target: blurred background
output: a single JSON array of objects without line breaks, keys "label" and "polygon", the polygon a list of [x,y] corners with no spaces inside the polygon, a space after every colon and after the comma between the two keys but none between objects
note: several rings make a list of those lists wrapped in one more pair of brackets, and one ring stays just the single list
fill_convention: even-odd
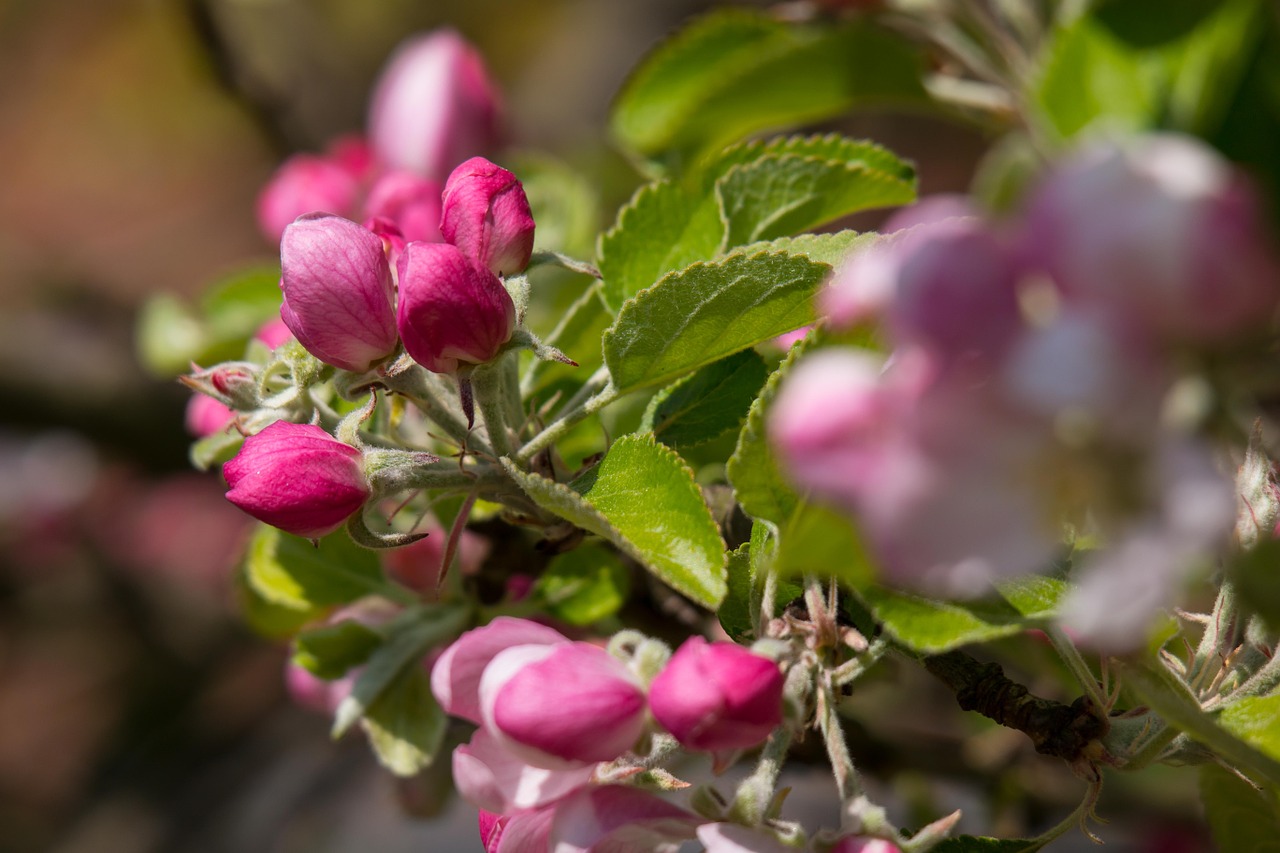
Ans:
[{"label": "blurred background", "polygon": [[[478,851],[473,811],[454,807],[439,823],[414,819],[440,807],[441,795],[424,781],[400,784],[378,769],[361,737],[330,743],[325,719],[288,703],[280,680],[287,649],[252,634],[238,613],[231,576],[248,520],[223,500],[221,478],[191,471],[182,420],[187,393],[170,379],[148,375],[136,358],[131,334],[142,302],[158,292],[192,300],[211,282],[250,263],[276,261],[254,225],[254,196],[282,158],[363,126],[369,87],[393,47],[408,34],[449,23],[480,47],[505,91],[511,135],[520,148],[546,150],[585,173],[598,189],[605,221],[638,180],[604,138],[608,101],[642,53],[683,20],[713,4],[688,0],[0,0],[0,561],[0,851]],[[867,115],[850,119],[841,130],[874,139],[918,162],[925,192],[964,190],[985,143],[975,130],[918,115]],[[982,805],[1033,787],[1050,822],[1074,806],[1079,786],[1062,768],[1036,761],[1027,744],[995,729],[973,758],[952,752],[926,760],[962,777],[983,761],[1030,767],[1031,777],[1006,776],[996,792],[960,787],[942,799],[977,810],[972,828],[1001,829],[1001,815]],[[929,698],[922,707],[863,717],[884,722],[854,732],[859,760],[887,772],[922,757],[883,746],[884,742],[915,743],[917,753],[957,742],[954,707],[945,691],[926,683],[872,686],[860,701],[869,709],[898,706],[904,688]],[[814,809],[816,823],[833,823],[831,792],[798,778],[797,801]],[[900,796],[928,783],[910,773],[898,780]]]}]

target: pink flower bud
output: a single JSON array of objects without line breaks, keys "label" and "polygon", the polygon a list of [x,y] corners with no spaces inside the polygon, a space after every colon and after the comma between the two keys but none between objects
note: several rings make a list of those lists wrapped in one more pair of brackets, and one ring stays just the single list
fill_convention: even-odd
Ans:
[{"label": "pink flower bud", "polygon": [[189,434],[198,437],[204,437],[221,432],[229,426],[234,416],[232,410],[220,401],[203,394],[196,394],[191,398],[186,409],[185,424]]},{"label": "pink flower bud", "polygon": [[444,239],[457,246],[466,256],[479,262],[499,276],[520,273],[527,267],[532,253],[535,226],[528,201],[521,183],[512,173],[481,157],[473,157],[455,168],[445,184],[440,229]]},{"label": "pink flower bud", "polygon": [[292,334],[281,318],[275,317],[263,324],[254,334],[254,338],[264,344],[270,349],[274,350],[293,337]]},{"label": "pink flower bud", "polygon": [[479,686],[483,671],[497,654],[506,648],[523,645],[548,645],[568,643],[568,639],[557,631],[544,625],[524,619],[509,617],[498,617],[487,625],[464,633],[443,652],[432,671],[431,679],[432,691],[446,713],[480,724],[481,720]]},{"label": "pink flower bud", "polygon": [[711,644],[696,635],[685,642],[653,681],[650,690],[650,706],[655,719],[686,748],[718,752],[752,747],[764,740],[782,721],[781,704],[784,678],[776,663],[733,643],[721,642]]},{"label": "pink flower bud", "polygon": [[354,673],[332,681],[319,678],[296,663],[288,661],[285,668],[285,685],[288,696],[298,706],[325,714],[332,714],[352,690],[356,677]]},{"label": "pink flower bud", "polygon": [[284,323],[310,353],[323,362],[352,372],[363,372],[393,352],[397,342],[393,282],[381,239],[360,225],[337,216],[304,216],[286,228],[281,244],[283,305],[280,312]]},{"label": "pink flower bud", "polygon": [[645,695],[642,687],[624,664],[597,646],[579,642],[546,646],[517,646],[498,653],[485,669],[480,682],[480,705],[483,724],[506,748],[535,766],[555,768],[612,760],[631,748],[642,732],[645,724]]},{"label": "pink flower bud", "polygon": [[442,239],[440,233],[441,203],[441,187],[438,182],[421,178],[409,172],[397,171],[383,174],[371,188],[365,202],[365,213],[367,217],[379,217],[395,224],[401,233],[405,242],[419,241],[438,242]]},{"label": "pink flower bud", "polygon": [[453,244],[410,243],[398,259],[399,303],[397,323],[405,349],[421,366],[438,373],[455,373],[460,363],[481,364],[493,359],[511,336],[515,326],[515,309],[513,301],[500,280],[486,268],[466,257]]},{"label": "pink flower bud", "polygon": [[697,839],[704,845],[705,853],[794,853],[795,848],[785,846],[774,836],[762,831],[731,823],[704,823],[696,829]]},{"label": "pink flower bud", "polygon": [[499,95],[487,72],[481,55],[452,29],[440,29],[405,42],[397,50],[384,69],[373,94],[368,124],[374,154],[385,168],[407,170],[427,179],[441,180],[467,156],[490,151],[499,142]]},{"label": "pink flower bud", "polygon": [[277,243],[288,225],[300,216],[315,212],[321,212],[344,216],[353,214],[359,192],[359,182],[349,169],[332,158],[310,154],[298,154],[289,158],[280,166],[259,195],[256,209],[259,226],[264,236],[273,243]]},{"label": "pink flower bud", "polygon": [[[555,804],[546,849],[564,853],[587,853],[609,851],[651,851],[655,853],[675,853],[684,841],[693,838],[701,818],[653,794],[634,787],[619,785],[585,787]],[[505,851],[513,849],[504,845],[499,849]]]},{"label": "pink flower bud", "polygon": [[361,508],[371,492],[363,471],[360,451],[335,439],[318,426],[278,421],[246,440],[238,454],[224,465],[223,473],[231,488],[227,493],[228,500],[255,518],[293,534],[308,538],[318,538],[334,530]]},{"label": "pink flower bud", "polygon": [[1031,202],[1024,248],[1031,259],[1050,271],[1068,297],[1112,310],[1144,327],[1175,338],[1211,343],[1260,328],[1271,318],[1279,295],[1280,265],[1268,241],[1256,197],[1242,175],[1201,142],[1172,134],[1142,136],[1124,145],[1095,143],[1061,165],[1037,191]]}]

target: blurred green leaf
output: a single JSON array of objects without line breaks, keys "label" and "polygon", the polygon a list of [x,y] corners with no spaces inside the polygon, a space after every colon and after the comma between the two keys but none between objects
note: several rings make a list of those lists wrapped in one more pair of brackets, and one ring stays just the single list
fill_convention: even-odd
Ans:
[{"label": "blurred green leaf", "polygon": [[626,304],[604,338],[605,362],[609,367],[615,387],[623,393],[672,380],[726,356],[814,321],[812,298],[830,268],[803,258],[780,254],[761,254],[750,256],[735,255],[713,263],[700,263],[670,275]]},{"label": "blurred green leaf", "polygon": [[308,605],[288,606],[269,600],[260,593],[249,580],[247,560],[236,571],[234,581],[239,610],[247,623],[255,632],[270,638],[290,637],[304,625],[314,621],[323,615],[325,609]]},{"label": "blurred green leaf", "polygon": [[752,350],[745,350],[715,362],[661,390],[651,399],[641,424],[641,432],[652,432],[658,441],[676,449],[699,445],[713,440],[728,432],[738,430],[748,410],[767,378],[769,372],[762,358]]},{"label": "blurred green leaf", "polygon": [[615,614],[625,602],[630,590],[630,574],[613,550],[593,544],[588,544],[554,558],[537,581],[534,592],[545,604],[551,614],[573,625],[590,625]]},{"label": "blurred green leaf", "polygon": [[996,585],[1000,595],[1020,614],[1028,619],[1048,619],[1054,616],[1062,600],[1071,589],[1070,584],[1061,579],[1039,575],[1030,575],[1000,582]]},{"label": "blurred green leaf", "polygon": [[1205,764],[1199,771],[1200,795],[1216,846],[1223,853],[1246,850],[1250,853],[1280,853],[1280,800],[1273,786],[1258,790],[1229,770],[1212,764]]},{"label": "blurred green leaf", "polygon": [[1274,759],[1280,762],[1280,695],[1244,697],[1227,705],[1218,716],[1219,724],[1237,737]]},{"label": "blurred green leaf", "polygon": [[246,557],[247,577],[254,590],[270,602],[298,610],[347,603],[366,595],[381,594],[402,601],[410,594],[385,580],[376,552],[358,547],[345,532],[340,530],[323,538],[313,545],[311,541],[281,531],[268,525],[260,524],[249,545]]},{"label": "blurred green leaf", "polygon": [[600,224],[600,206],[594,188],[583,175],[565,163],[541,153],[520,152],[510,168],[519,176],[529,202],[537,227],[535,236],[537,249],[559,251],[575,257],[589,255]]},{"label": "blurred green leaf", "polygon": [[651,570],[661,580],[703,606],[714,610],[725,596],[725,550],[717,526],[690,471],[675,452],[654,442],[651,436],[626,435],[616,441],[600,463],[566,486],[503,462],[508,472],[539,506],[607,540]]},{"label": "blurred green leaf", "polygon": [[1092,13],[1099,23],[1115,36],[1130,45],[1138,47],[1151,47],[1179,39],[1189,34],[1222,6],[1223,0],[1103,0]]},{"label": "blurred green leaf", "polygon": [[577,367],[546,360],[534,360],[528,369],[528,375],[522,379],[523,386],[531,391],[543,391],[554,383],[561,381],[577,386],[594,372],[603,361],[601,338],[613,319],[606,309],[601,296],[601,285],[599,281],[591,283],[562,315],[560,321],[543,342],[557,348],[578,363]]},{"label": "blurred green leaf", "polygon": [[777,570],[781,576],[795,578],[811,574],[818,577],[835,577],[852,589],[865,589],[874,578],[874,569],[859,534],[850,520],[829,508],[801,501],[780,532],[776,561]]},{"label": "blurred green leaf", "polygon": [[294,639],[292,661],[319,678],[330,680],[341,678],[351,669],[364,663],[383,642],[382,634],[354,620],[345,620],[334,624],[326,625],[301,632]]},{"label": "blurred green leaf", "polygon": [[727,463],[726,475],[743,510],[753,518],[781,525],[794,514],[798,499],[791,486],[781,473],[766,434],[766,410],[778,392],[780,383],[797,360],[815,346],[816,334],[812,332],[791,349],[770,377],[750,409],[733,454]]},{"label": "blurred green leaf", "polygon": [[444,741],[448,719],[432,693],[426,672],[420,668],[406,667],[369,707],[361,721],[376,756],[381,764],[400,778],[414,776],[434,762]]},{"label": "blurred green leaf", "polygon": [[988,641],[1017,634],[1024,630],[1029,621],[1005,601],[952,602],[932,599],[909,593],[881,587],[867,587],[857,590],[860,597],[889,634],[909,648],[925,654],[937,654],[971,643]]},{"label": "blurred green leaf", "polygon": [[631,76],[616,100],[610,124],[617,140],[634,152],[677,168],[687,168],[702,153],[765,130],[810,122],[837,115],[860,103],[891,101],[924,103],[919,56],[903,39],[864,21],[838,26],[788,24],[759,12],[740,10],[716,11],[690,25],[650,53]]},{"label": "blurred green leaf", "polygon": [[1248,611],[1258,614],[1272,629],[1280,629],[1280,540],[1265,539],[1252,549],[1238,556],[1232,563],[1230,568],[1232,580],[1236,585],[1240,602]]}]

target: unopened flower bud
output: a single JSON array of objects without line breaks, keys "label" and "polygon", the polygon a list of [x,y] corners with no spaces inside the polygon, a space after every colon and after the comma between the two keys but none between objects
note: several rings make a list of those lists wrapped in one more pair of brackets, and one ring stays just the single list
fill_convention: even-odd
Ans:
[{"label": "unopened flower bud", "polygon": [[258,197],[256,210],[259,226],[264,236],[273,243],[278,243],[286,227],[300,216],[318,211],[346,217],[354,213],[362,181],[369,164],[368,151],[362,140],[344,139],[338,141],[326,155],[298,154],[286,160],[275,172]]},{"label": "unopened flower bud", "polygon": [[752,747],[764,740],[782,721],[781,705],[784,677],[776,663],[735,644],[726,642],[709,643],[696,635],[687,640],[675,653],[650,687],[650,706],[655,719],[687,748],[717,752]]},{"label": "unopened flower bud", "polygon": [[640,684],[624,664],[597,646],[577,642],[544,646],[517,646],[498,653],[485,669],[480,684],[480,705],[484,725],[514,754],[536,766],[555,768],[612,760],[631,748],[644,730],[646,697]]},{"label": "unopened flower bud", "polygon": [[385,168],[408,170],[424,178],[439,180],[467,156],[490,151],[498,143],[500,106],[497,88],[492,84],[480,54],[453,29],[440,29],[405,42],[397,50],[380,77],[373,94],[368,124],[375,156]]},{"label": "unopened flower bud", "polygon": [[514,174],[481,157],[473,157],[453,170],[444,187],[440,229],[444,239],[457,246],[466,255],[484,265],[498,275],[512,275],[523,271],[528,265],[532,253],[535,225],[523,186]]},{"label": "unopened flower bud", "polygon": [[365,202],[365,214],[369,217],[378,217],[394,223],[402,235],[405,243],[415,241],[440,242],[440,229],[441,207],[441,186],[437,181],[425,179],[407,171],[395,171],[383,174],[371,188]]},{"label": "unopened flower bud", "polygon": [[360,510],[371,492],[363,471],[360,451],[335,439],[318,426],[277,421],[255,435],[249,437],[235,457],[224,464],[223,471],[230,488],[226,498],[254,518],[293,534],[308,538],[319,538],[339,527],[349,516]]},{"label": "unopened flower bud", "polygon": [[220,401],[203,394],[196,394],[189,400],[185,416],[185,424],[189,433],[197,437],[204,437],[218,433],[227,428],[234,417],[232,410]]},{"label": "unopened flower bud", "polygon": [[286,228],[281,244],[283,305],[281,309],[282,320],[307,351],[325,363],[354,372],[363,372],[393,352],[397,341],[392,277],[381,238],[354,222],[335,216],[305,216]]},{"label": "unopened flower bud", "polygon": [[491,361],[510,338],[515,326],[515,309],[513,301],[499,279],[485,267],[466,257],[453,245],[441,243],[410,243],[398,260],[399,286],[398,326],[405,350],[422,366],[436,373],[455,373],[460,363],[479,364]]}]

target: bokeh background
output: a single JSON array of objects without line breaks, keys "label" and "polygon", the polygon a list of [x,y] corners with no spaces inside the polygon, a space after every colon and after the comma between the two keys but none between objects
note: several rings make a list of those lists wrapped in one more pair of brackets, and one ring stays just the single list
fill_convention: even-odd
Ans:
[{"label": "bokeh background", "polygon": [[[254,196],[280,159],[363,126],[369,87],[394,45],[412,33],[448,23],[481,47],[506,94],[511,135],[520,148],[546,150],[582,171],[599,190],[605,219],[639,179],[609,146],[604,130],[609,100],[642,53],[683,20],[712,4],[686,0],[0,0],[0,850],[111,853],[166,851],[479,851],[471,810],[453,807],[436,823],[417,819],[440,808],[440,792],[424,782],[398,783],[378,769],[359,735],[333,745],[324,719],[291,705],[280,682],[287,649],[252,634],[237,613],[231,579],[247,520],[223,500],[221,479],[189,470],[182,415],[188,394],[170,379],[147,374],[131,339],[139,306],[157,292],[192,300],[213,280],[249,264],[274,260],[253,223]],[[978,812],[972,829],[1025,831],[1028,795],[1050,822],[1073,808],[1080,786],[1062,769],[1035,758],[1019,735],[991,729],[965,754],[949,695],[926,681],[869,686],[865,706],[894,708],[853,731],[858,759],[891,778],[904,766],[929,766],[958,782],[940,799]],[[851,117],[840,130],[875,139],[919,163],[923,192],[962,190],[986,144],[974,129],[924,116],[883,113]],[[937,785],[905,770],[894,777],[898,800],[936,801]],[[834,822],[822,783],[797,776],[795,801],[812,804],[819,822]],[[1168,815],[1186,808],[1185,786],[1174,785],[1163,802]],[[994,791],[973,786],[973,773],[998,773]],[[903,692],[925,701],[900,708]]]}]

